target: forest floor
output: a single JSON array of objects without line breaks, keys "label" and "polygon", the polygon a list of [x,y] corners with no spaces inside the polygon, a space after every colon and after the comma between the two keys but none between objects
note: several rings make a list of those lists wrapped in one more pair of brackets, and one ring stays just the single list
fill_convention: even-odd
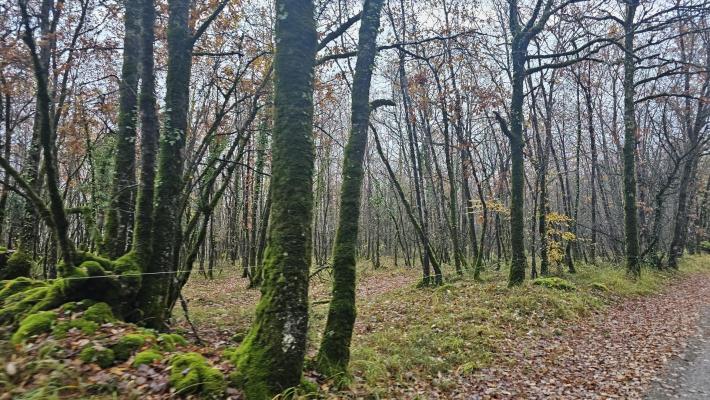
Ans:
[{"label": "forest floor", "polygon": [[[632,283],[625,278],[623,270],[609,266],[581,266],[577,274],[562,274],[577,286],[574,291],[556,290],[528,284],[522,288],[508,289],[505,285],[506,271],[485,271],[485,282],[477,283],[468,278],[449,277],[447,285],[433,289],[415,289],[420,270],[395,267],[373,270],[366,265],[361,269],[358,285],[358,313],[351,362],[354,379],[347,391],[338,391],[314,374],[306,375],[319,383],[322,391],[332,397],[431,398],[642,398],[652,385],[664,376],[664,370],[683,350],[688,338],[696,334],[701,314],[710,310],[710,257],[687,257],[679,274],[669,275],[647,270],[639,281]],[[208,338],[215,346],[223,346],[232,339],[240,340],[249,325],[258,292],[244,290],[244,280],[227,274],[214,280],[197,278],[187,287],[185,296],[190,302],[191,316],[198,327],[219,327],[222,334]],[[310,355],[314,355],[326,314],[329,281],[314,279],[311,290],[312,301]]]},{"label": "forest floor", "polygon": [[[416,288],[421,272],[417,269],[391,266],[375,270],[365,262],[358,273],[358,317],[353,338],[351,366],[353,377],[348,389],[338,389],[332,382],[309,370],[303,374],[319,388],[307,398],[487,399],[528,398],[592,399],[597,398],[694,398],[698,391],[707,390],[708,346],[710,319],[710,256],[685,257],[679,273],[662,273],[646,269],[636,282],[628,281],[622,268],[607,265],[579,266],[576,275],[554,271],[569,285],[535,285],[530,281],[518,288],[506,288],[507,271],[486,270],[483,283],[469,277],[446,276],[446,284],[437,288]],[[187,351],[199,352],[226,375],[234,369],[221,352],[239,345],[250,325],[260,291],[247,288],[247,282],[233,269],[226,269],[211,280],[196,275],[184,290],[191,318],[203,343],[198,344],[181,310],[176,309],[176,330],[193,342],[144,367],[132,368],[132,358],[104,369],[77,360],[78,351],[89,342],[108,344],[135,329],[126,324],[105,324],[93,338],[74,331],[62,342],[45,333],[14,349],[0,343],[0,390],[0,399],[46,399],[57,393],[62,398],[121,398],[164,399],[177,397],[167,383],[171,355]],[[309,338],[309,357],[314,356],[325,321],[331,281],[326,271],[312,278]],[[50,361],[42,350],[49,342],[64,349]],[[240,391],[229,387],[225,396],[231,399],[241,399]]]},{"label": "forest floor", "polygon": [[677,399],[694,399],[701,400],[710,398],[710,305],[706,304],[698,325],[698,329],[688,342],[687,348],[672,361],[663,377],[654,384],[648,394],[648,400]]}]

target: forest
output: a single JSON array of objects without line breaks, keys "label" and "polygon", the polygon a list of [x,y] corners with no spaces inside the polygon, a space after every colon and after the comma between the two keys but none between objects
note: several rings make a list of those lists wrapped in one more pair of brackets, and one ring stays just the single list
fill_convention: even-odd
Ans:
[{"label": "forest", "polygon": [[292,399],[499,399],[708,398],[710,389],[710,171],[710,0],[7,0],[0,9],[0,399]]}]

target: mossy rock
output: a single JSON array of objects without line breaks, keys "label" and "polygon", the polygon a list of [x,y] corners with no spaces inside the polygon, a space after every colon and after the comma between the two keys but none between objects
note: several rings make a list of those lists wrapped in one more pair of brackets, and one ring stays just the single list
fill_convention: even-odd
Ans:
[{"label": "mossy rock", "polygon": [[59,322],[60,323],[55,324],[52,330],[52,335],[57,338],[64,338],[71,329],[76,329],[80,331],[85,334],[90,335],[96,332],[99,326],[96,322],[87,320],[83,318],[80,318],[72,320]]},{"label": "mossy rock", "polygon": [[156,361],[160,360],[164,357],[161,353],[154,349],[147,350],[136,353],[132,365],[133,367],[137,367],[141,365],[147,364],[151,364]]},{"label": "mossy rock", "polygon": [[0,280],[7,280],[29,276],[34,264],[34,262],[28,253],[21,251],[15,251],[6,261],[4,266],[0,268]]},{"label": "mossy rock", "polygon": [[590,287],[594,290],[600,291],[603,292],[608,292],[609,290],[609,288],[604,283],[596,282],[592,282],[590,285]]},{"label": "mossy rock", "polygon": [[79,265],[79,268],[85,270],[88,276],[91,277],[103,276],[107,275],[104,269],[101,264],[95,261],[85,261]]},{"label": "mossy rock", "polygon": [[75,265],[80,265],[86,262],[93,262],[99,264],[102,270],[107,271],[113,271],[115,267],[115,262],[103,257],[94,254],[89,252],[81,251],[77,251],[75,254],[74,261]]},{"label": "mossy rock", "polygon": [[217,369],[210,366],[205,358],[200,353],[184,353],[176,355],[172,358],[170,363],[172,368],[169,380],[171,386],[175,389],[177,394],[197,394],[207,397],[220,397],[223,393],[226,387],[226,383],[223,374]]},{"label": "mossy rock", "polygon": [[189,343],[181,335],[173,333],[166,333],[164,334],[160,334],[157,338],[157,342],[159,346],[162,350],[169,351],[175,351],[178,346],[185,346]]},{"label": "mossy rock", "polygon": [[87,320],[102,324],[116,321],[111,308],[107,303],[101,302],[92,305],[85,310],[84,313],[83,318]]},{"label": "mossy rock", "polygon": [[15,279],[2,282],[2,286],[0,288],[0,304],[2,304],[11,296],[29,289],[40,287],[45,287],[49,285],[45,282],[24,277],[20,277]]},{"label": "mossy rock", "polygon": [[42,311],[28,315],[21,321],[17,330],[11,337],[11,342],[15,344],[21,343],[30,337],[42,333],[49,332],[57,318],[56,312],[52,311]]},{"label": "mossy rock", "polygon": [[94,363],[103,368],[107,368],[114,364],[115,358],[114,352],[110,349],[102,346],[96,345],[90,345],[83,348],[79,356],[80,359],[85,363]]},{"label": "mossy rock", "polygon": [[58,310],[59,310],[60,314],[69,314],[77,312],[81,312],[85,311],[90,307],[96,303],[96,301],[89,299],[83,299],[85,300],[68,302],[61,305]]},{"label": "mossy rock", "polygon": [[575,285],[571,282],[561,278],[557,277],[540,277],[542,278],[537,278],[532,281],[532,284],[542,286],[547,288],[568,291],[572,291],[576,290]]},{"label": "mossy rock", "polygon": [[37,304],[43,302],[50,294],[50,287],[46,285],[40,286],[40,285],[28,287],[23,290],[19,290],[5,298],[0,312],[0,324],[12,325],[20,321],[28,315],[33,313],[33,310]]},{"label": "mossy rock", "polygon": [[146,342],[154,340],[156,338],[151,334],[131,333],[133,334],[128,334],[119,339],[117,343],[112,346],[111,348],[115,354],[116,359],[121,361],[126,360],[134,353],[141,349]]}]

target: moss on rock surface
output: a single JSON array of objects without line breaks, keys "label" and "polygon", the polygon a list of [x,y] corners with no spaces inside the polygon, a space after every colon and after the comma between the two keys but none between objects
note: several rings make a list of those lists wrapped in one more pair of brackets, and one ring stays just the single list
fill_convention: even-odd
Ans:
[{"label": "moss on rock surface", "polygon": [[185,346],[189,343],[181,335],[173,333],[164,333],[166,334],[161,334],[157,337],[157,341],[161,349],[167,351],[175,351],[178,346]]},{"label": "moss on rock surface", "polygon": [[152,334],[132,333],[134,334],[128,334],[122,337],[112,348],[115,354],[116,360],[127,360],[134,353],[143,347],[146,342],[156,339]]},{"label": "moss on rock surface", "polygon": [[[0,280],[7,280],[29,276],[34,263],[31,258],[27,253],[20,251],[15,251],[6,261],[4,266],[0,267]],[[1,252],[5,257],[8,251],[6,250]]]},{"label": "moss on rock surface", "polygon": [[97,345],[90,345],[84,348],[83,348],[79,356],[82,361],[86,363],[94,363],[103,368],[107,368],[114,364],[115,358],[114,352],[110,349]]},{"label": "moss on rock surface", "polygon": [[[0,287],[0,325],[13,325],[26,316],[41,311],[54,309],[68,303],[72,304],[61,311],[72,312],[86,310],[89,314],[88,319],[100,324],[115,321],[114,314],[122,318],[133,312],[130,306],[140,285],[140,268],[133,254],[129,253],[115,261],[108,260],[90,253],[78,252],[74,263],[79,267],[67,266],[61,263],[56,267],[62,277],[48,282],[21,277],[3,283]],[[102,302],[107,304],[92,307],[95,302]],[[103,279],[87,279],[99,277]]]},{"label": "moss on rock surface", "polygon": [[172,368],[169,381],[171,386],[175,389],[177,394],[199,394],[206,397],[220,397],[224,392],[226,385],[223,374],[217,369],[210,366],[205,358],[201,355],[197,353],[185,353],[174,356],[170,363]]},{"label": "moss on rock surface", "polygon": [[4,304],[6,300],[11,296],[26,290],[34,288],[47,286],[46,282],[39,281],[24,277],[20,277],[12,280],[8,280],[4,282],[0,288],[0,305]]},{"label": "moss on rock surface", "polygon": [[92,321],[96,323],[101,324],[116,321],[112,311],[111,307],[106,303],[101,302],[90,306],[85,310],[83,318],[89,321]]},{"label": "moss on rock surface", "polygon": [[19,344],[31,336],[50,331],[54,322],[57,318],[56,312],[52,311],[42,311],[27,316],[21,321],[17,330],[11,337],[11,342],[15,344]]},{"label": "moss on rock surface", "polygon": [[63,321],[55,324],[52,330],[52,334],[57,338],[61,338],[66,337],[67,333],[72,329],[76,329],[80,331],[85,334],[91,334],[95,333],[99,326],[96,322],[87,320],[82,318],[72,320],[68,321]]},{"label": "moss on rock surface", "polygon": [[135,367],[146,364],[150,364],[163,358],[163,355],[155,349],[150,349],[148,350],[142,351],[136,354],[133,361],[132,366]]}]

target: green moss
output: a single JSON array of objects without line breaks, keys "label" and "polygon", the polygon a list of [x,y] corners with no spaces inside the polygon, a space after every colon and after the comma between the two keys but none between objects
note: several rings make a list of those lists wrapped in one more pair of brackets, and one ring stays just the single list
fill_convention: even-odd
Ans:
[{"label": "green moss", "polygon": [[85,312],[83,318],[87,320],[95,322],[101,324],[115,321],[112,311],[111,307],[106,303],[101,302],[93,305],[87,308]]},{"label": "green moss", "polygon": [[225,382],[223,374],[217,369],[210,366],[205,358],[201,355],[197,353],[185,353],[174,356],[171,361],[171,366],[170,385],[174,388],[178,394],[186,394],[195,393],[210,397],[216,397],[221,395],[225,389]]},{"label": "green moss", "polygon": [[16,332],[12,335],[11,342],[15,344],[19,344],[31,336],[50,331],[53,324],[57,317],[56,312],[50,311],[42,311],[37,313],[29,315],[20,322],[19,327]]},{"label": "green moss", "polygon": [[134,334],[128,334],[119,339],[117,343],[111,347],[117,360],[126,360],[134,353],[142,347],[148,341],[154,340],[154,336],[150,334],[132,333]]},{"label": "green moss", "polygon": [[576,290],[575,285],[569,281],[558,277],[543,277],[532,280],[533,285],[537,285],[552,289],[556,289],[560,290],[571,291]]},{"label": "green moss", "polygon": [[93,334],[97,330],[99,326],[96,322],[87,320],[82,318],[72,320],[68,321],[63,321],[55,324],[52,330],[52,334],[57,338],[62,338],[66,336],[68,332],[72,329],[76,329],[80,331],[85,334]]},{"label": "green moss", "polygon": [[102,368],[107,368],[111,366],[115,361],[115,357],[114,352],[110,349],[97,345],[90,345],[84,348],[83,348],[79,356],[80,359],[85,363],[94,363],[98,365]]},{"label": "green moss", "polygon": [[186,346],[188,343],[183,337],[178,334],[170,333],[160,334],[157,339],[158,345],[159,343],[160,348],[166,351],[175,351],[178,346]]},{"label": "green moss", "polygon": [[44,300],[49,295],[50,287],[45,285],[46,286],[41,286],[31,287],[25,290],[20,291],[9,296],[5,300],[3,306],[0,310],[0,324],[12,324],[20,320],[30,313],[35,305]]},{"label": "green moss", "polygon": [[59,307],[60,313],[67,314],[84,311],[88,308],[96,303],[94,300],[89,299],[85,299],[85,300],[69,302],[65,303]]},{"label": "green moss", "polygon": [[609,291],[609,288],[604,283],[596,282],[592,282],[590,285],[591,288],[598,291],[605,292]]},{"label": "green moss", "polygon": [[88,276],[102,276],[106,275],[106,272],[103,268],[98,262],[94,261],[85,261],[79,265],[79,269],[85,270]]},{"label": "green moss", "polygon": [[159,352],[153,349],[142,351],[136,354],[133,361],[132,366],[135,367],[146,364],[150,364],[163,358],[163,355]]},{"label": "green moss", "polygon": [[299,386],[299,391],[306,395],[313,394],[317,393],[319,391],[319,387],[317,383],[307,379],[303,378],[301,379],[301,383]]},{"label": "green moss", "polygon": [[113,271],[115,267],[115,263],[112,261],[106,258],[98,256],[92,253],[79,251],[75,253],[74,261],[76,265],[81,265],[86,262],[90,262],[98,264],[101,268],[103,270]]},{"label": "green moss", "polygon": [[10,257],[5,264],[4,268],[0,268],[0,280],[4,280],[15,279],[15,278],[29,276],[34,263],[30,255],[22,251],[15,251]]},{"label": "green moss", "polygon": [[0,289],[0,304],[4,303],[6,299],[13,295],[29,289],[40,287],[46,287],[48,283],[41,281],[32,279],[24,277],[20,277],[12,280],[8,280],[2,283],[2,287]]}]

